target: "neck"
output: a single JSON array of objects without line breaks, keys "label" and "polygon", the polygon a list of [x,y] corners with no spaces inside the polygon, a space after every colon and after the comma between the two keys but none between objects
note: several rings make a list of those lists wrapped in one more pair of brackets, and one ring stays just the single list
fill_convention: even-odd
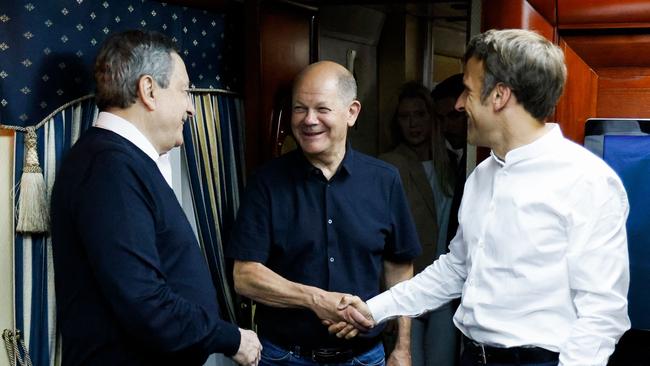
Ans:
[{"label": "neck", "polygon": [[166,152],[162,151],[160,147],[155,144],[153,137],[153,133],[148,128],[149,125],[146,122],[146,116],[144,116],[137,110],[133,108],[128,108],[124,109],[120,108],[110,108],[106,110],[106,111],[122,118],[130,123],[138,129],[149,141],[160,155]]},{"label": "neck", "polygon": [[545,134],[547,130],[545,123],[534,118],[527,114],[526,116],[504,122],[504,127],[500,141],[501,143],[493,147],[495,154],[504,160],[506,155],[510,151],[533,142]]},{"label": "neck", "polygon": [[310,163],[315,167],[321,170],[326,179],[329,180],[331,179],[338,169],[345,155],[346,150],[345,145],[340,149],[335,150],[337,151],[311,155],[305,153],[305,156]]}]

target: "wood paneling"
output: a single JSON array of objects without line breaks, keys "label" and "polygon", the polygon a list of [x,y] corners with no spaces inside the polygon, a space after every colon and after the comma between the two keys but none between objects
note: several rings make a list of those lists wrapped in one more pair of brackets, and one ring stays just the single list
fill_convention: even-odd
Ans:
[{"label": "wood paneling", "polygon": [[259,1],[246,1],[247,31],[246,82],[246,135],[247,143],[246,164],[249,172],[257,166],[273,157],[277,152],[275,144],[280,129],[278,125],[280,109],[290,96],[291,86],[294,76],[310,63],[312,56],[312,28],[315,11],[302,7],[294,7],[289,4],[269,3],[263,4]]},{"label": "wood paneling", "polygon": [[555,118],[559,123],[565,136],[575,142],[582,143],[584,139],[584,124],[587,118],[593,117],[597,117],[598,76],[563,39],[560,39],[559,46],[563,50],[568,71],[568,75],[565,87],[564,92],[557,105]]},{"label": "wood paneling", "polygon": [[528,0],[531,6],[538,12],[553,26],[557,25],[557,19],[556,8],[557,6],[555,1],[543,0]]},{"label": "wood paneling", "polygon": [[555,41],[555,31],[553,25],[526,0],[483,0],[483,9],[482,30],[516,28],[532,30],[536,31],[548,39]]},{"label": "wood paneling", "polygon": [[563,38],[580,57],[594,69],[614,67],[639,67],[650,66],[650,28],[646,34],[594,34],[563,36]]},{"label": "wood paneling", "polygon": [[599,80],[597,117],[650,118],[650,67],[643,68],[611,68],[599,70]]},{"label": "wood paneling", "polygon": [[558,22],[560,29],[581,28],[625,28],[646,27],[650,26],[650,1],[646,0],[558,0]]}]

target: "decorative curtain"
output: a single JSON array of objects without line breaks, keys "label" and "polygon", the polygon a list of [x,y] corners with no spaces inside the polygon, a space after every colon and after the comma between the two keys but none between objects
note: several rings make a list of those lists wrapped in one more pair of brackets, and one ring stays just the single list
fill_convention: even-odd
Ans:
[{"label": "decorative curtain", "polygon": [[[218,291],[218,296],[223,318],[234,322],[235,312],[224,266],[222,244],[232,224],[239,201],[239,194],[244,182],[243,110],[241,100],[231,95],[220,94],[214,90],[202,90],[192,93],[197,112],[194,120],[184,126],[185,143],[182,153],[186,158],[185,171],[191,183],[190,189],[193,200],[188,203],[194,211],[194,219],[199,241],[210,269],[214,284]],[[57,340],[56,329],[54,279],[51,240],[49,235],[24,235],[15,233],[15,295],[16,329],[21,330],[34,366],[60,365],[60,344]],[[95,120],[98,112],[93,99],[89,96],[77,102],[63,108],[37,130],[39,159],[42,163],[44,177],[49,194],[53,185],[55,176],[63,158],[82,132],[89,128]],[[19,182],[24,160],[24,134],[17,134],[15,153],[15,166],[16,186]]]},{"label": "decorative curtain", "polygon": [[189,175],[199,240],[206,256],[213,280],[218,292],[222,317],[234,322],[236,318],[223,256],[223,242],[227,239],[239,205],[239,193],[244,184],[245,170],[243,157],[244,151],[243,109],[241,100],[229,96],[205,93],[194,95],[196,114],[193,123],[184,125],[184,153]]}]

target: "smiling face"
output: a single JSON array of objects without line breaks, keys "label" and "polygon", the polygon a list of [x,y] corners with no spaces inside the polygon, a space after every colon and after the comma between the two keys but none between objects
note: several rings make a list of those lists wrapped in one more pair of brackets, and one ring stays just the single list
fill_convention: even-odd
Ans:
[{"label": "smiling face", "polygon": [[490,138],[493,133],[496,126],[493,120],[492,107],[490,102],[490,95],[483,102],[481,99],[482,86],[484,77],[483,62],[473,57],[467,61],[463,80],[465,89],[456,102],[456,111],[463,112],[467,115],[468,132],[467,130],[467,140],[471,145],[490,147]]},{"label": "smiling face", "polygon": [[168,151],[183,144],[183,125],[186,119],[194,114],[194,108],[188,91],[189,85],[189,78],[184,64],[179,55],[175,53],[171,53],[172,61],[172,71],[168,88],[162,88],[156,84],[155,92],[156,100],[156,118],[154,131],[153,142],[160,154]]},{"label": "smiling face", "polygon": [[425,101],[419,98],[404,98],[399,102],[397,113],[397,119],[404,142],[411,147],[419,146],[430,142],[432,127],[432,117],[427,109]]},{"label": "smiling face", "polygon": [[337,72],[331,65],[321,64],[310,69],[299,78],[294,88],[293,96],[291,124],[293,134],[305,155],[310,159],[327,160],[332,157],[338,157],[342,158],[345,153],[345,147],[348,128],[354,125],[360,106],[359,101],[345,101],[340,92]]}]

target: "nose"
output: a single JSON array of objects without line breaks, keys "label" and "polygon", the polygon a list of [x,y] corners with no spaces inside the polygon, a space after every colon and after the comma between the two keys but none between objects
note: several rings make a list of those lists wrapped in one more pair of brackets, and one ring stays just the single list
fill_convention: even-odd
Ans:
[{"label": "nose", "polygon": [[463,91],[459,97],[458,98],[454,107],[455,110],[459,112],[464,112],[465,108],[464,110],[465,103],[467,96],[467,91]]},{"label": "nose", "polygon": [[195,114],[195,108],[191,96],[189,96],[187,102],[187,106],[186,111],[188,119],[189,118],[194,116]]},{"label": "nose", "polygon": [[316,124],[317,122],[316,113],[314,110],[310,109],[308,109],[304,119],[305,124],[310,125]]}]

